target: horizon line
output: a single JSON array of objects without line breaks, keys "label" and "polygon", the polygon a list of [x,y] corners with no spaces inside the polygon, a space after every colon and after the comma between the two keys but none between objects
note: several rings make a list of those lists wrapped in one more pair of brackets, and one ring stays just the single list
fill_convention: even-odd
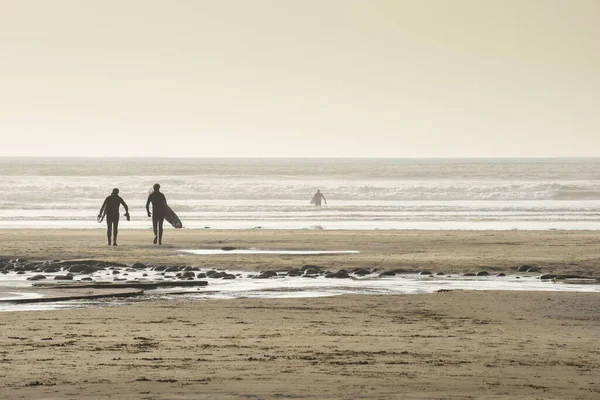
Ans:
[{"label": "horizon line", "polygon": [[230,159],[256,160],[263,159],[271,159],[275,160],[292,159],[316,160],[323,159],[357,159],[380,160],[424,160],[481,159],[497,159],[495,160],[507,159],[598,159],[600,156],[455,156],[433,157],[383,157],[361,156],[333,156],[311,157],[297,156],[287,157],[269,156],[259,157],[203,156],[198,157],[188,156],[183,156],[179,157],[175,156],[44,156],[34,155],[30,156],[22,155],[12,156],[0,155],[0,159],[186,159],[190,160],[195,159],[217,160]]}]

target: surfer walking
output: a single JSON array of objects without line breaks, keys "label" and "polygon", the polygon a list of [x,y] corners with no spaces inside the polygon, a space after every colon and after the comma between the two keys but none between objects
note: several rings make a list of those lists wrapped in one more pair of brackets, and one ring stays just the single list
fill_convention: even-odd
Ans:
[{"label": "surfer walking", "polygon": [[98,215],[99,223],[105,215],[107,226],[107,233],[108,245],[111,245],[111,235],[112,237],[112,245],[117,247],[117,241],[119,218],[119,213],[120,205],[123,205],[126,212],[125,215],[128,221],[130,218],[127,205],[123,199],[119,195],[119,188],[114,188],[109,196],[105,200]]},{"label": "surfer walking", "polygon": [[325,196],[320,192],[320,189],[317,189],[317,191],[313,196],[311,200],[311,204],[313,204],[316,206],[321,206],[321,201],[323,200],[326,205],[327,203]]},{"label": "surfer walking", "polygon": [[[165,196],[160,190],[160,185],[157,183],[153,185],[153,192],[150,193],[147,200],[146,207],[148,217],[152,217],[152,220],[154,236],[153,243],[156,244],[162,245],[163,227],[164,220],[167,212],[167,202]],[[150,211],[149,206],[152,202],[152,214]]]}]

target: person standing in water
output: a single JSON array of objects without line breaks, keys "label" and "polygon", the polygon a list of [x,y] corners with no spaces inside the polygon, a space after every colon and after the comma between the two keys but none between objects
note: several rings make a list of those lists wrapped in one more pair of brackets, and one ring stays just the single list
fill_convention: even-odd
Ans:
[{"label": "person standing in water", "polygon": [[[153,243],[156,244],[162,245],[163,225],[167,209],[167,202],[165,196],[160,190],[160,186],[157,182],[153,187],[153,192],[148,197],[146,207],[148,217],[152,217],[152,220],[154,236]],[[150,211],[149,206],[152,202],[152,214]]]},{"label": "person standing in water", "polygon": [[127,205],[119,195],[119,188],[114,188],[109,196],[105,200],[100,210],[98,217],[100,222],[103,215],[106,215],[108,245],[111,245],[111,235],[112,237],[112,245],[117,247],[117,241],[119,218],[120,205],[124,206],[126,212],[125,215],[128,221],[130,219]]},{"label": "person standing in water", "polygon": [[317,191],[313,196],[311,200],[311,204],[313,204],[316,206],[321,206],[321,200],[323,200],[327,205],[327,202],[324,195],[320,192],[320,189],[317,189]]}]

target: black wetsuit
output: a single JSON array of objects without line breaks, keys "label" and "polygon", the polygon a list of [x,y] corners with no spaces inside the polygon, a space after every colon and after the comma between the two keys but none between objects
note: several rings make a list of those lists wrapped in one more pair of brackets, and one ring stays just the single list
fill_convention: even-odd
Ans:
[{"label": "black wetsuit", "polygon": [[104,211],[106,212],[107,232],[108,244],[111,245],[111,234],[112,232],[113,245],[116,245],[118,231],[119,217],[119,210],[121,203],[128,214],[128,206],[121,197],[117,195],[112,194],[106,198],[102,206],[100,212],[100,216]]},{"label": "black wetsuit", "polygon": [[323,195],[319,192],[318,192],[313,196],[312,203],[316,206],[321,206],[321,201],[322,199],[326,201],[324,195]]},{"label": "black wetsuit", "polygon": [[149,213],[149,204],[152,203],[152,219],[154,236],[154,242],[156,245],[157,239],[159,244],[162,244],[163,229],[163,225],[167,209],[167,202],[164,194],[158,191],[153,191],[149,196],[146,204],[146,208]]}]

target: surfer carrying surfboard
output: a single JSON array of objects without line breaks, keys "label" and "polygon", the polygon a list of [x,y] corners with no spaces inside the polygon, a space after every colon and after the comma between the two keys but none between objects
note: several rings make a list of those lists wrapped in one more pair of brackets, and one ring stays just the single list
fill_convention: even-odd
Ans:
[{"label": "surfer carrying surfboard", "polygon": [[105,200],[100,210],[98,217],[99,223],[105,216],[107,224],[107,233],[108,245],[111,245],[111,235],[112,237],[112,245],[117,247],[117,241],[119,218],[119,214],[120,204],[124,207],[126,212],[125,215],[128,221],[130,219],[127,205],[119,195],[119,188],[114,188],[109,196]]},{"label": "surfer carrying surfboard", "polygon": [[[157,183],[153,185],[153,191],[149,194],[146,205],[148,217],[152,217],[152,220],[154,236],[153,243],[156,244],[162,245],[163,227],[164,220],[167,212],[167,201],[164,195],[160,190],[160,185]],[[152,214],[150,211],[149,206],[152,202]]]},{"label": "surfer carrying surfboard", "polygon": [[327,202],[324,195],[320,192],[320,189],[317,189],[317,191],[313,196],[311,200],[311,204],[313,204],[316,206],[321,206],[321,200],[323,200],[327,205]]}]

